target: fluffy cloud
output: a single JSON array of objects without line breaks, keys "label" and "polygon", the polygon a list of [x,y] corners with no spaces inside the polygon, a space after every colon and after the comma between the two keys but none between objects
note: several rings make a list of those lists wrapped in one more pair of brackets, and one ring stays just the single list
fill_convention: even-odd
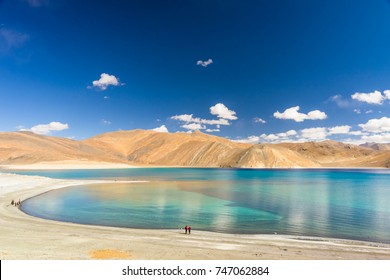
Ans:
[{"label": "fluffy cloud", "polygon": [[101,90],[105,90],[110,86],[119,86],[124,85],[124,83],[120,83],[118,78],[117,78],[113,75],[105,74],[107,73],[103,73],[100,75],[100,79],[92,82],[92,86],[87,87],[90,88],[97,88]]},{"label": "fluffy cloud", "polygon": [[343,126],[337,126],[329,128],[328,129],[328,135],[341,134],[349,134],[351,127],[352,126],[345,125]]},{"label": "fluffy cloud", "polygon": [[189,130],[199,130],[207,128],[205,126],[198,123],[189,123],[191,124],[187,124],[180,126],[182,127]]},{"label": "fluffy cloud", "polygon": [[171,117],[171,119],[180,121],[188,123],[191,122],[199,122],[202,120],[199,118],[193,118],[193,114],[184,114],[180,115],[176,115]]},{"label": "fluffy cloud", "polygon": [[260,137],[268,142],[279,142],[279,140],[280,140],[278,135],[274,134],[262,134]]},{"label": "fluffy cloud", "polygon": [[14,49],[20,48],[28,41],[29,37],[29,35],[21,33],[12,29],[9,29],[1,27],[0,30],[0,51],[6,52],[11,50]]},{"label": "fluffy cloud", "polygon": [[218,117],[218,118],[230,120],[237,120],[236,114],[237,113],[233,111],[228,109],[224,104],[220,103],[219,103],[211,107],[210,108],[210,113],[213,115],[217,115]]},{"label": "fluffy cloud", "polygon": [[257,123],[261,123],[264,124],[267,122],[261,118],[257,117],[253,119],[255,120],[254,121]]},{"label": "fluffy cloud", "polygon": [[213,60],[209,58],[209,59],[205,61],[199,60],[198,60],[196,64],[203,67],[207,67],[209,65],[213,63]]},{"label": "fluffy cloud", "polygon": [[362,102],[369,103],[367,104],[379,105],[383,104],[384,100],[389,99],[390,99],[390,95],[389,90],[387,90],[383,93],[385,94],[383,96],[380,91],[376,91],[369,93],[356,93],[352,95],[351,94],[352,99]]},{"label": "fluffy cloud", "polygon": [[389,99],[390,101],[390,90],[385,90],[384,93],[384,97],[385,95],[386,99]]},{"label": "fluffy cloud", "polygon": [[303,129],[298,132],[294,130],[288,130],[290,131],[274,134],[263,134],[260,136],[264,141],[273,143],[288,142],[298,142],[317,141],[321,141],[326,140],[328,136],[335,135],[339,135],[344,134],[357,136],[364,134],[360,131],[350,131],[351,126],[345,125],[344,126],[326,127],[319,127],[309,128]]},{"label": "fluffy cloud", "polygon": [[[230,125],[229,120],[234,120],[238,119],[235,112],[228,109],[223,103],[219,103],[209,108],[212,115],[217,115],[218,119],[211,120],[198,118],[193,116],[193,114],[187,114],[177,115],[170,117],[170,119],[180,121],[186,124],[180,126],[189,130],[195,130],[208,129],[205,131],[211,132],[215,132],[220,131],[219,129],[221,125]],[[216,129],[207,128],[206,125],[215,125]]]},{"label": "fluffy cloud", "polygon": [[325,140],[327,136],[327,131],[325,127],[317,127],[315,128],[310,128],[301,130],[301,136],[306,139],[309,140],[317,140],[315,141],[321,140]]},{"label": "fluffy cloud", "polygon": [[30,131],[34,133],[44,135],[48,135],[52,133],[50,132],[56,131],[60,131],[64,130],[69,129],[69,128],[68,124],[66,124],[59,122],[52,122],[48,124],[41,124],[34,126],[29,129],[27,129],[21,128],[20,131]]},{"label": "fluffy cloud", "polygon": [[204,124],[212,125],[216,125],[218,127],[221,125],[228,125],[226,126],[230,125],[229,121],[225,119],[212,120],[208,120],[202,119],[199,121]]},{"label": "fluffy cloud", "polygon": [[366,135],[362,136],[362,138],[363,142],[368,142],[385,143],[390,143],[390,133],[380,133],[382,134]]},{"label": "fluffy cloud", "polygon": [[164,125],[161,126],[150,130],[157,132],[169,133],[168,132],[168,130],[166,126]]},{"label": "fluffy cloud", "polygon": [[310,111],[310,112],[306,114],[298,112],[300,108],[299,106],[295,106],[287,109],[282,113],[278,111],[273,114],[275,118],[282,119],[288,119],[293,120],[297,122],[302,122],[305,120],[322,120],[327,118],[327,116],[325,113],[318,110]]},{"label": "fluffy cloud", "polygon": [[367,122],[368,123],[358,125],[365,131],[372,133],[389,132],[390,130],[390,118],[384,117],[383,117],[379,119],[372,119]]},{"label": "fluffy cloud", "polygon": [[243,143],[256,144],[260,142],[260,137],[256,136],[249,136],[248,138],[235,140],[233,141],[236,142]]},{"label": "fluffy cloud", "polygon": [[288,136],[292,136],[297,135],[297,132],[294,130],[290,130],[285,133],[287,137]]},{"label": "fluffy cloud", "polygon": [[227,120],[223,119],[215,120],[210,120],[198,118],[194,118],[193,115],[194,114],[182,114],[184,115],[180,115],[172,116],[171,119],[181,121],[187,123],[196,123],[212,125],[217,125],[218,129],[220,125],[230,125],[230,124]]},{"label": "fluffy cloud", "polygon": [[290,137],[294,137],[298,133],[294,130],[289,130],[289,131],[281,133],[275,134],[263,134],[259,136],[249,136],[248,138],[235,140],[235,142],[248,143],[253,144],[260,143],[262,138],[265,142],[276,143],[287,141],[291,141],[294,142],[292,138]]}]

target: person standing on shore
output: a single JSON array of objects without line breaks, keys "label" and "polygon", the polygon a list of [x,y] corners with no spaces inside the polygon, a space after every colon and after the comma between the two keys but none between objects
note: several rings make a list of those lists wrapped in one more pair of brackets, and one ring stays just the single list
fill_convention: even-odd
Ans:
[{"label": "person standing on shore", "polygon": [[185,234],[187,234],[189,226],[187,224],[184,229],[185,229]]},{"label": "person standing on shore", "polygon": [[191,234],[191,226],[188,226],[188,234]]}]

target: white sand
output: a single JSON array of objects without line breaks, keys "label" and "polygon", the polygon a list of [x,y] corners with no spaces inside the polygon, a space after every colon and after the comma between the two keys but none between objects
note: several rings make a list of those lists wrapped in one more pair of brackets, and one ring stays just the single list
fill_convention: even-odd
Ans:
[{"label": "white sand", "polygon": [[123,163],[98,162],[93,161],[71,160],[65,161],[42,162],[31,164],[20,164],[4,165],[0,165],[0,169],[23,170],[39,170],[68,169],[115,169],[132,168],[136,168],[137,166],[127,164]]},{"label": "white sand", "polygon": [[93,258],[136,259],[390,259],[390,244],[384,244],[355,241],[318,238],[271,235],[240,235],[193,231],[191,235],[186,235],[180,230],[143,230],[84,225],[39,219],[25,214],[15,207],[10,205],[12,199],[23,200],[43,192],[63,187],[89,183],[98,183],[104,181],[70,180],[59,180],[36,176],[28,176],[0,173],[0,259],[89,259]]}]

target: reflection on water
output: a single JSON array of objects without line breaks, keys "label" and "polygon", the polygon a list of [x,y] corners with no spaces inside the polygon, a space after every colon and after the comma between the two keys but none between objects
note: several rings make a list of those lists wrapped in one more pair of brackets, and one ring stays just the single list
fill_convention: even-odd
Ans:
[{"label": "reflection on water", "polygon": [[[117,171],[81,171],[82,175],[88,178],[94,178],[159,179],[155,182],[131,184],[103,184],[73,187],[52,191],[28,200],[22,204],[22,210],[32,215],[50,219],[81,223],[140,228],[179,228],[189,223],[194,229],[233,233],[273,233],[345,238],[385,242],[390,243],[390,206],[387,199],[390,197],[389,172],[375,173],[354,171],[326,170],[319,171],[253,170],[187,169],[139,169],[125,174],[123,170]],[[69,171],[56,172],[54,178],[68,178]]]}]

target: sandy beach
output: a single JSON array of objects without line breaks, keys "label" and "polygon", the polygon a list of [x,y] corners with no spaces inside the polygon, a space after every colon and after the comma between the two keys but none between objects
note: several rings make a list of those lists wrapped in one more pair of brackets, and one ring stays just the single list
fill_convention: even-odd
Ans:
[{"label": "sandy beach", "polygon": [[23,200],[44,192],[59,188],[89,183],[101,183],[105,181],[77,180],[61,180],[35,176],[27,176],[4,173],[0,173],[0,259],[24,259],[43,260],[48,259],[67,260],[76,259],[80,260],[89,259],[176,259],[190,260],[201,259],[311,259],[331,260],[342,259],[390,259],[390,244],[373,243],[358,241],[296,236],[268,235],[248,235],[226,234],[198,231],[194,229],[191,235],[185,235],[182,230],[147,230],[93,226],[45,220],[27,215],[15,207],[10,205],[12,199]]},{"label": "sandy beach", "polygon": [[62,169],[60,170],[69,169],[116,169],[131,168],[135,168],[138,166],[135,166],[123,163],[98,162],[91,161],[72,160],[57,161],[43,162],[29,164],[20,164],[4,165],[0,165],[0,169],[9,170],[7,169],[16,170],[47,170]]}]

